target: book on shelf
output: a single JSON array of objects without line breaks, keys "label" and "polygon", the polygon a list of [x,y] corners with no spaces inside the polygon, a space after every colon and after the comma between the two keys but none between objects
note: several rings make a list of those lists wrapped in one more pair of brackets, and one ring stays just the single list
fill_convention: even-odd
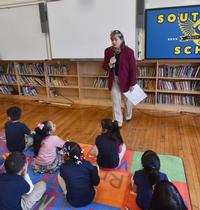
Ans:
[{"label": "book on shelf", "polygon": [[142,103],[151,104],[155,104],[155,94],[151,94],[147,93],[147,97],[142,101]]},{"label": "book on shelf", "polygon": [[15,75],[11,75],[7,74],[9,75],[5,74],[6,75],[2,74],[4,75],[0,75],[0,84],[11,84],[16,85],[17,84],[17,80]]},{"label": "book on shelf", "polygon": [[189,65],[183,66],[176,66],[164,65],[166,66],[159,67],[158,77],[163,77],[186,78],[200,78],[200,66],[193,66]]},{"label": "book on shelf", "polygon": [[155,90],[156,86],[156,84],[155,80],[145,79],[146,80],[142,79],[138,79],[140,80],[137,80],[138,85],[143,89],[150,90]]},{"label": "book on shelf", "polygon": [[92,87],[95,88],[107,88],[108,86],[108,79],[107,78],[103,78],[97,77],[94,81]]},{"label": "book on shelf", "polygon": [[69,86],[70,84],[68,78],[63,78],[49,77],[49,80],[50,86]]},{"label": "book on shelf", "polygon": [[159,80],[158,83],[158,89],[163,90],[170,90],[187,91],[200,91],[200,81],[167,81]]},{"label": "book on shelf", "polygon": [[1,94],[10,95],[17,95],[18,94],[18,90],[14,87],[12,86],[0,85],[0,92]]},{"label": "book on shelf", "polygon": [[137,76],[140,77],[156,77],[156,67],[152,66],[137,66]]},{"label": "book on shelf", "polygon": [[[53,75],[70,75],[70,73],[72,74],[71,70],[72,68],[72,64],[62,64],[58,65],[49,65],[47,66],[47,70],[48,74]],[[77,72],[73,73],[76,74],[77,74]]]},{"label": "book on shelf", "polygon": [[103,70],[101,71],[100,71],[98,76],[101,77],[101,76],[106,77],[108,77],[109,73],[108,71]]},{"label": "book on shelf", "polygon": [[199,106],[200,104],[200,96],[183,95],[171,94],[158,94],[157,99],[157,103],[160,104],[169,104],[180,105],[184,105]]},{"label": "book on shelf", "polygon": [[37,96],[38,94],[35,88],[33,87],[29,87],[23,86],[25,87],[21,87],[21,89],[22,95],[27,96]]},{"label": "book on shelf", "polygon": [[24,76],[20,76],[19,81],[21,85],[28,85],[43,86],[44,88],[45,84],[45,78],[37,77]]},{"label": "book on shelf", "polygon": [[14,63],[10,63],[8,64],[0,64],[0,75],[3,74],[15,74],[15,72]]},{"label": "book on shelf", "polygon": [[18,67],[20,76],[21,75],[28,75],[26,74],[30,75],[28,74],[33,75],[44,75],[44,64],[40,63],[36,64],[20,64],[19,62]]}]

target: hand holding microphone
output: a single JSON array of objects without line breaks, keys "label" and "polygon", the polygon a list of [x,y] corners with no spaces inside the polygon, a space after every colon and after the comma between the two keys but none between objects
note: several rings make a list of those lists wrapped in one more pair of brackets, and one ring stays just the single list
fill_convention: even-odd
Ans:
[{"label": "hand holding microphone", "polygon": [[110,68],[114,68],[115,66],[116,60],[115,56],[114,56],[110,58],[110,60],[109,64],[108,64]]}]

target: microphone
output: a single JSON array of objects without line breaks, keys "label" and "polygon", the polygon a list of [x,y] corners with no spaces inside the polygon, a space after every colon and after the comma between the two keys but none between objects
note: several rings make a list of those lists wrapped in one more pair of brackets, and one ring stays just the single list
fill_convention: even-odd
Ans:
[{"label": "microphone", "polygon": [[[115,62],[113,65],[113,69],[115,69]],[[116,60],[116,52],[114,55],[114,56]]]},{"label": "microphone", "polygon": [[[112,48],[113,54],[114,56],[112,57],[115,57],[116,60],[116,53],[114,49],[115,48]],[[113,65],[113,69],[115,69],[115,62]]]}]

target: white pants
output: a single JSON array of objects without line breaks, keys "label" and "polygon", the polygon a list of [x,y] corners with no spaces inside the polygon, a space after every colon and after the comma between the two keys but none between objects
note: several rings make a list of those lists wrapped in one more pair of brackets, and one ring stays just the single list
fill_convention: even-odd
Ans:
[{"label": "white pants", "polygon": [[24,151],[28,150],[33,144],[34,139],[32,139],[34,138],[30,136],[25,134],[25,147]]},{"label": "white pants", "polygon": [[124,156],[126,151],[126,145],[124,143],[122,146],[122,150],[119,154],[119,158],[120,162],[119,161],[119,165]]},{"label": "white pants", "polygon": [[58,178],[58,182],[65,196],[67,193],[66,185],[64,179],[60,176],[60,172],[57,177]]},{"label": "white pants", "polygon": [[132,112],[133,106],[131,102],[125,97],[120,89],[119,85],[119,81],[117,76],[115,76],[115,80],[114,78],[111,94],[113,103],[113,117],[117,122],[118,120],[118,125],[121,127],[123,123],[123,115],[121,105],[121,101],[123,97],[125,108],[125,118],[126,120],[130,120],[132,117]]},{"label": "white pants", "polygon": [[22,198],[21,202],[21,206],[23,210],[29,210],[33,208],[33,207],[36,203],[37,202],[41,199],[43,195],[46,191],[46,183],[42,181],[35,184],[33,191],[29,194],[27,195],[23,195]]}]

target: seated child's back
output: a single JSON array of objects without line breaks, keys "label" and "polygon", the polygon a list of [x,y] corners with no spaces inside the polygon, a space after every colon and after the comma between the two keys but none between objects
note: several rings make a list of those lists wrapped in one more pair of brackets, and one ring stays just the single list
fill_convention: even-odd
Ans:
[{"label": "seated child's back", "polygon": [[65,162],[61,167],[60,172],[60,174],[64,181],[66,187],[67,193],[66,197],[68,202],[73,206],[75,207],[79,207],[87,205],[92,201],[95,195],[95,190],[94,186],[96,186],[99,184],[100,180],[98,173],[97,167],[92,165],[90,162],[83,159],[83,153],[79,145],[73,142],[66,142],[65,146],[67,153],[67,158]]},{"label": "seated child's back", "polygon": [[151,209],[154,210],[188,210],[187,204],[186,204],[178,190],[174,184],[168,181],[162,181],[155,185],[152,201],[151,205]]},{"label": "seated child's back", "polygon": [[117,167],[125,152],[125,146],[123,143],[123,141],[119,130],[118,123],[117,121],[113,121],[110,119],[105,119],[101,121],[102,130],[102,134],[98,136],[97,136],[95,145],[96,145],[98,151],[97,158],[97,162],[100,167],[107,168],[115,168]]},{"label": "seated child's back", "polygon": [[23,123],[19,121],[20,119],[21,112],[20,108],[16,107],[12,107],[7,110],[7,114],[9,118],[9,120],[5,125],[5,129],[6,141],[7,147],[10,152],[18,151],[21,152],[25,149],[26,145],[25,140],[25,135],[31,135],[31,132],[29,128]]},{"label": "seated child's back", "polygon": [[135,172],[133,179],[133,181],[137,189],[137,194],[136,201],[138,205],[141,209],[150,209],[153,192],[153,189],[154,185],[163,180],[168,180],[167,175],[163,173],[159,172],[160,168],[160,162],[159,158],[155,152],[149,150],[144,153],[142,157],[142,164],[144,168],[144,169]]},{"label": "seated child's back", "polygon": [[48,173],[48,172],[52,173],[56,171],[60,166],[62,163],[62,157],[63,156],[58,153],[58,148],[62,148],[65,142],[57,136],[53,135],[56,129],[56,128],[55,124],[51,121],[44,121],[37,126],[35,130],[36,134],[34,136],[34,141],[33,146],[35,157],[33,165],[33,170],[37,173]]},{"label": "seated child's back", "polygon": [[40,199],[46,190],[46,185],[43,181],[39,183],[34,186],[27,172],[28,164],[26,160],[26,158],[24,154],[19,152],[12,152],[7,158],[5,162],[5,165],[6,173],[2,175],[0,175],[0,207],[1,210],[22,210],[32,209],[32,208],[36,202]]}]

